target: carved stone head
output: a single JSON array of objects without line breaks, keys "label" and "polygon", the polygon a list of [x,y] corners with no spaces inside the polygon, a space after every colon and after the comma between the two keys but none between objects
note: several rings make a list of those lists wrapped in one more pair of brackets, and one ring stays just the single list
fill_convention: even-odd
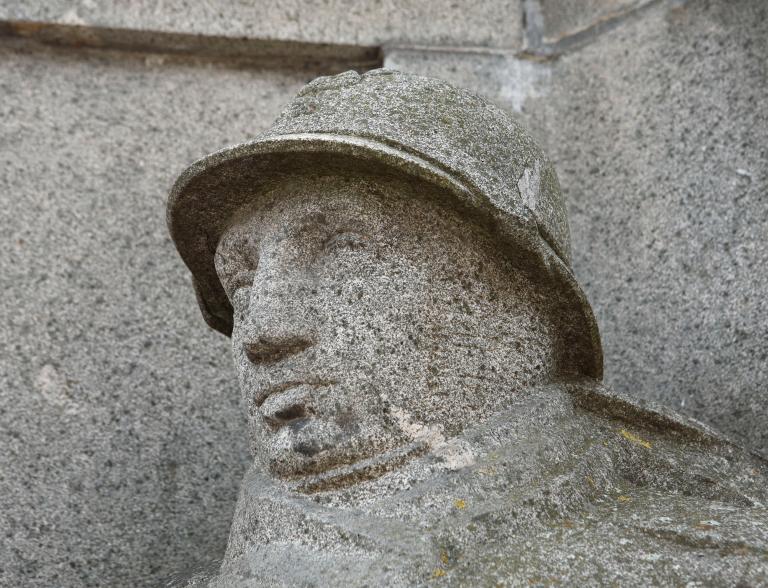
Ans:
[{"label": "carved stone head", "polygon": [[173,239],[192,273],[202,312],[210,326],[232,337],[233,354],[250,426],[253,451],[262,467],[276,477],[300,480],[360,464],[383,469],[437,445],[506,408],[512,398],[530,385],[578,376],[601,377],[600,341],[592,313],[571,272],[567,223],[554,169],[528,135],[504,113],[472,95],[435,80],[382,70],[360,76],[352,72],[315,81],[304,89],[267,133],[247,144],[218,152],[194,164],[178,179],[169,199],[168,218]]}]

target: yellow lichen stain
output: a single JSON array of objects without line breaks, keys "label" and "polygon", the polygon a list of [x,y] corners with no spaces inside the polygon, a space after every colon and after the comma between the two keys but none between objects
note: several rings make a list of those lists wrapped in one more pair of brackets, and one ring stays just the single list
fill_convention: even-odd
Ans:
[{"label": "yellow lichen stain", "polygon": [[434,578],[440,578],[446,575],[446,571],[440,568],[437,568],[433,571],[432,576]]},{"label": "yellow lichen stain", "polygon": [[627,429],[623,429],[619,432],[624,438],[631,442],[649,449],[653,446],[650,442],[643,439],[626,430]]},{"label": "yellow lichen stain", "polygon": [[458,509],[462,510],[466,508],[466,504],[465,500],[461,499],[458,499],[454,501],[454,506]]},{"label": "yellow lichen stain", "polygon": [[617,500],[620,502],[627,502],[631,501],[631,496],[621,495],[617,497]]},{"label": "yellow lichen stain", "polygon": [[14,32],[20,36],[26,36],[34,34],[44,29],[44,23],[28,22],[22,21],[11,24],[11,28]]}]

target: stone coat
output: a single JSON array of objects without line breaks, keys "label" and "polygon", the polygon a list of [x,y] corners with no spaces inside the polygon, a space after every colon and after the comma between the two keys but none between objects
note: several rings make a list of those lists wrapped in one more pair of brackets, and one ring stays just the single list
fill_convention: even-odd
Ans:
[{"label": "stone coat", "polygon": [[411,455],[391,454],[378,463],[383,475],[354,485],[354,476],[340,477],[333,483],[292,487],[253,468],[244,479],[225,559],[218,576],[210,580],[210,586],[348,586],[681,585],[765,585],[768,581],[768,463],[748,453],[700,425],[663,409],[639,406],[589,380],[532,388],[502,413],[439,446],[412,447]]}]

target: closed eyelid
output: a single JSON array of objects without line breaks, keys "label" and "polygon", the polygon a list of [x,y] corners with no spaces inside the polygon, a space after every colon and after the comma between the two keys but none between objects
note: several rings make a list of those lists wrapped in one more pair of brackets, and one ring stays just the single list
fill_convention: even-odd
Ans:
[{"label": "closed eyelid", "polygon": [[259,262],[258,257],[258,249],[250,240],[240,239],[237,242],[231,241],[222,246],[222,241],[214,254],[214,264],[217,273],[222,280],[226,279],[230,275],[236,275],[245,271],[250,272],[254,271]]},{"label": "closed eyelid", "polygon": [[337,245],[347,245],[364,247],[369,243],[370,239],[369,235],[354,231],[337,231],[326,238],[322,244],[323,249],[326,250]]},{"label": "closed eyelid", "polygon": [[255,270],[249,270],[236,273],[229,281],[236,287],[249,286],[252,284],[255,272]]},{"label": "closed eyelid", "polygon": [[235,274],[222,282],[222,286],[224,287],[225,291],[230,298],[230,300],[235,293],[244,288],[251,288],[253,281],[255,272],[252,270],[248,271],[242,271]]}]

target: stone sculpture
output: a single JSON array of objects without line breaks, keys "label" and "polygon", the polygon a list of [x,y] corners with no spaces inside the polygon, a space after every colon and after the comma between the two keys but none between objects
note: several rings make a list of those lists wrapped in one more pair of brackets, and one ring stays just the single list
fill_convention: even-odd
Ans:
[{"label": "stone sculpture", "polygon": [[764,584],[768,582],[768,469],[764,460],[749,454],[703,426],[659,407],[641,406],[603,387],[600,339],[593,313],[571,271],[567,217],[554,169],[531,137],[503,112],[470,93],[437,81],[390,70],[321,78],[305,87],[268,132],[251,142],[217,152],[192,165],[178,179],[169,197],[168,218],[171,234],[192,275],[202,313],[210,326],[231,337],[255,460],[242,485],[225,558],[211,586],[609,585]]}]

